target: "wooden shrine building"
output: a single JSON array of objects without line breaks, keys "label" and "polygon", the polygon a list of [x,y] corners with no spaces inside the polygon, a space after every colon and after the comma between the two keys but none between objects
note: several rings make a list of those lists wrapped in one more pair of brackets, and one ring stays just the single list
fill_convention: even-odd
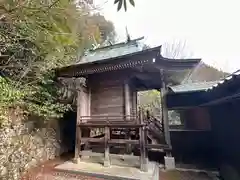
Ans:
[{"label": "wooden shrine building", "polygon": [[[96,143],[101,144],[104,151],[104,166],[110,166],[109,152],[112,146],[122,146],[131,151],[131,147],[137,147],[140,152],[140,167],[142,171],[146,171],[147,157],[148,149],[154,148],[164,150],[171,150],[171,145],[168,124],[168,117],[165,99],[168,84],[174,85],[179,84],[192,69],[196,65],[200,62],[200,59],[172,59],[164,58],[161,54],[161,46],[145,49],[140,42],[141,38],[130,41],[92,50],[81,57],[77,63],[57,70],[58,77],[77,77],[85,78],[85,83],[81,83],[77,89],[78,93],[76,135],[75,159],[79,161],[84,150],[81,150],[81,144],[88,144],[88,150],[92,143]],[[138,111],[137,104],[137,91],[156,89],[161,91],[162,105],[162,116],[159,125],[155,134],[162,132],[163,139],[154,143],[148,139],[148,134],[154,133],[150,126],[151,120]],[[91,137],[88,133],[87,137],[83,134],[84,129],[90,129],[93,128],[103,128],[105,132],[104,137],[98,138]],[[125,136],[114,136],[112,132],[116,129],[124,130]]]}]

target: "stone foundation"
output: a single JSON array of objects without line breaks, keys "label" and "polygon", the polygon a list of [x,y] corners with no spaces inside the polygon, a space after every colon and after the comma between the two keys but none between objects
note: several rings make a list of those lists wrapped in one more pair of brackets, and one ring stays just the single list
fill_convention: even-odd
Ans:
[{"label": "stone foundation", "polygon": [[175,168],[175,161],[174,157],[166,156],[164,157],[165,165],[165,169],[168,170],[174,170]]}]

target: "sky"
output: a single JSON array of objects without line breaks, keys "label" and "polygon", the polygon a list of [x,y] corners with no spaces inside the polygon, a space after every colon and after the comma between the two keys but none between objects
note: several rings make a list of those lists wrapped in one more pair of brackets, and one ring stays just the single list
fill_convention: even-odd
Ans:
[{"label": "sky", "polygon": [[128,3],[128,10],[126,13],[123,8],[120,12],[117,12],[117,7],[113,4],[114,0],[95,0],[95,3],[99,5],[106,18],[114,23],[120,41],[126,39],[126,35],[125,27],[127,27],[130,35],[133,38],[144,36],[146,43],[152,46],[160,45],[166,42],[171,42],[176,39],[179,39],[188,43],[189,51],[193,52],[195,57],[200,57],[204,62],[224,71],[228,72],[232,72],[240,68],[240,13],[239,9],[240,5],[240,0],[135,0],[136,7],[132,7]]}]

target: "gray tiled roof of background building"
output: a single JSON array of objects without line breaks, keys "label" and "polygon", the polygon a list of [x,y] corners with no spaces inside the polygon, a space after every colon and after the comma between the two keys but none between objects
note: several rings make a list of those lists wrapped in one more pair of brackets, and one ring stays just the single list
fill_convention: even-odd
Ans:
[{"label": "gray tiled roof of background building", "polygon": [[236,71],[225,78],[221,80],[216,82],[214,85],[206,89],[208,91],[209,91],[216,88],[221,86],[223,84],[227,83],[232,80],[234,80],[233,77],[239,77],[240,75],[240,70],[238,70]]},{"label": "gray tiled roof of background building", "polygon": [[169,87],[172,91],[176,93],[181,92],[186,92],[201,91],[205,91],[205,90],[210,88],[218,82],[219,81],[207,81],[209,82],[204,82],[190,83],[182,84],[174,86]]}]

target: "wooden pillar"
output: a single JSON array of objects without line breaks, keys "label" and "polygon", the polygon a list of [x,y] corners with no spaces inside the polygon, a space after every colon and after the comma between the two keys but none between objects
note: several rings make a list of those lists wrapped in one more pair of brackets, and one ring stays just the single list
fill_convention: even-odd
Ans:
[{"label": "wooden pillar", "polygon": [[[92,151],[90,148],[90,144],[89,141],[85,141],[84,147],[83,151],[84,149],[84,152],[88,152],[89,155],[85,155],[84,158],[85,159],[90,158],[90,155]],[[82,132],[81,137],[85,137],[89,138],[90,137],[91,129],[89,128],[81,128],[81,134]]]},{"label": "wooden pillar", "polygon": [[148,160],[149,162],[148,155],[148,147],[147,149],[148,141],[148,130],[146,126],[144,129],[144,131],[145,135],[144,133],[145,141],[145,147],[146,161],[146,167],[148,164]]},{"label": "wooden pillar", "polygon": [[124,84],[124,92],[125,106],[125,113],[126,119],[127,121],[130,117],[131,113],[131,104],[130,99],[131,101],[130,94],[130,87],[128,82],[126,81]]},{"label": "wooden pillar", "polygon": [[171,148],[170,134],[169,129],[168,111],[167,107],[166,98],[167,90],[165,82],[164,73],[162,69],[160,72],[161,76],[162,86],[160,96],[161,94],[161,100],[162,118],[164,133],[165,140],[168,146]]},{"label": "wooden pillar", "polygon": [[[147,156],[146,149],[146,136],[145,129],[146,129],[144,126],[139,128],[140,137],[139,142],[140,140],[139,144],[140,142],[140,170],[146,172],[148,171],[147,165],[147,161],[146,154]],[[143,121],[143,113],[141,109],[139,113],[140,122],[141,124],[145,123]]]},{"label": "wooden pillar", "polygon": [[[125,120],[130,120],[131,112],[131,93],[129,83],[128,81],[125,81],[124,86],[124,99],[125,105],[124,103],[125,109]],[[125,139],[131,139],[130,134],[130,129],[125,129]],[[129,144],[126,145],[126,150],[127,154],[130,154],[131,152],[131,145]]]},{"label": "wooden pillar", "polygon": [[109,127],[105,127],[105,144],[104,148],[105,146],[104,159],[104,165],[105,167],[109,167],[110,165],[110,159],[109,154],[110,156],[109,151],[109,146],[108,142],[110,138],[110,131]]},{"label": "wooden pillar", "polygon": [[75,146],[75,151],[74,162],[76,163],[80,162],[80,158],[81,144],[81,134],[82,136],[81,128],[79,126],[81,114],[81,109],[82,93],[82,89],[79,85],[79,87],[77,87],[77,114],[76,125],[76,129]]},{"label": "wooden pillar", "polygon": [[132,102],[133,116],[136,117],[137,115],[137,93],[136,89],[133,89],[132,96]]},{"label": "wooden pillar", "polygon": [[91,116],[91,95],[92,97],[91,92],[91,87],[88,87],[88,116]]}]

